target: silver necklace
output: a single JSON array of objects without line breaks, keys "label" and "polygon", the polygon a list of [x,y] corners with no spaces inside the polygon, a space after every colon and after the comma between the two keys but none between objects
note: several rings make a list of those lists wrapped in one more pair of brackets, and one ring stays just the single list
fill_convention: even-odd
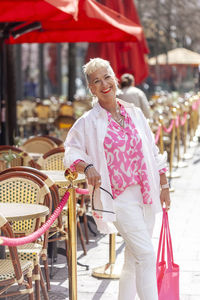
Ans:
[{"label": "silver necklace", "polygon": [[117,117],[112,116],[114,117],[113,118],[119,125],[123,127],[124,125],[124,121],[122,116],[120,110],[119,106],[117,105],[116,109],[116,113]]}]

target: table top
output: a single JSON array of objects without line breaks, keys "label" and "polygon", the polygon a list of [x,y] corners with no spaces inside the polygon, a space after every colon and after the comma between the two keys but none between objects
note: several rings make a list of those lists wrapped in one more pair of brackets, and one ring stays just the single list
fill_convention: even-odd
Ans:
[{"label": "table top", "polygon": [[46,206],[41,205],[37,204],[33,204],[15,203],[0,203],[0,211],[8,221],[16,221],[23,220],[32,219],[48,215],[49,213],[49,208]]},{"label": "table top", "polygon": [[[68,182],[64,175],[64,171],[62,169],[61,171],[55,170],[50,171],[44,170],[39,170],[45,174],[53,181],[57,184],[59,185],[59,184],[63,185],[64,184],[69,184],[69,180]],[[73,182],[75,184],[76,184],[85,182],[85,175],[83,174],[78,174],[77,180],[76,178]]]}]

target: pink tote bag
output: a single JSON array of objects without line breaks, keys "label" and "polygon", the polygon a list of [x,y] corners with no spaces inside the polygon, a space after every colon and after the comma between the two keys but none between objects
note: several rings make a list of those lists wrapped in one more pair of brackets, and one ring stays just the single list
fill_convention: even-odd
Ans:
[{"label": "pink tote bag", "polygon": [[162,225],[160,234],[158,250],[157,257],[157,277],[158,295],[159,300],[179,300],[179,266],[174,263],[172,245],[170,232],[167,211],[163,208],[163,214]]}]

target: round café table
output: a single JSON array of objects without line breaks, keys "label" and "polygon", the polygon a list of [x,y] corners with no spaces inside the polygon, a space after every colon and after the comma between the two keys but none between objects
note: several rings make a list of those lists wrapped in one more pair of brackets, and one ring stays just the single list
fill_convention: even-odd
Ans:
[{"label": "round caf\u00e9 table", "polygon": [[[33,219],[40,217],[45,216],[49,214],[49,208],[46,206],[41,205],[37,204],[33,204],[15,203],[0,203],[0,211],[3,215],[9,222],[22,220]],[[4,246],[0,246],[0,258],[4,258],[5,256],[5,248]]]},{"label": "round caf\u00e9 table", "polygon": [[33,204],[15,203],[0,203],[0,211],[8,221],[17,221],[21,220],[34,219],[40,217],[45,216],[49,214],[49,208],[46,206],[41,205],[37,204]]}]

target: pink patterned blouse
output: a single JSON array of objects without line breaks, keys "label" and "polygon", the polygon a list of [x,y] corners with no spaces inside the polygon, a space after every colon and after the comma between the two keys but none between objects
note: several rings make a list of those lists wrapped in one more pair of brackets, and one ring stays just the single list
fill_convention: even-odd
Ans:
[{"label": "pink patterned blouse", "polygon": [[[123,106],[118,103],[120,106],[121,113],[124,117],[124,128],[122,127],[116,122],[114,120],[109,112],[107,112],[108,116],[108,126],[106,135],[104,141],[104,146],[107,162],[113,196],[115,198],[121,194],[127,187],[131,185],[138,184],[141,186],[141,191],[143,198],[143,202],[146,204],[151,204],[152,200],[149,193],[150,189],[149,183],[148,181],[146,165],[144,161],[144,157],[142,151],[142,141],[134,124],[126,111]],[[166,171],[164,169],[159,172],[162,173]]]}]

